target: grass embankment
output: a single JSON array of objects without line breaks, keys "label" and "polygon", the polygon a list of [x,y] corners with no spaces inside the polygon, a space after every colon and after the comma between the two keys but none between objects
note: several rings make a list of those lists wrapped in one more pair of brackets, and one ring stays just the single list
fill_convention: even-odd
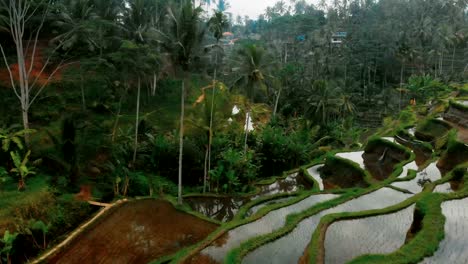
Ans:
[{"label": "grass embankment", "polygon": [[449,171],[459,164],[461,164],[468,161],[468,146],[461,142],[457,141],[457,136],[455,132],[451,131],[448,136],[447,150],[443,154],[438,163],[438,167],[445,171]]},{"label": "grass embankment", "polygon": [[352,188],[357,187],[366,188],[371,185],[374,181],[371,176],[364,171],[358,164],[348,159],[341,158],[336,156],[328,155],[326,158],[324,166],[321,169],[321,176],[324,182],[324,185],[328,185],[333,187],[336,186],[340,188]]},{"label": "grass embankment", "polygon": [[436,119],[428,119],[416,127],[415,137],[420,140],[431,143],[436,149],[440,149],[444,147],[447,141],[447,135],[451,128],[452,128],[450,124],[442,120]]},{"label": "grass embankment", "polygon": [[[466,105],[460,102],[460,100],[450,100],[449,102],[449,106],[464,112],[467,112],[468,110],[468,105]],[[466,100],[462,100],[464,101],[468,101],[468,99]]]}]

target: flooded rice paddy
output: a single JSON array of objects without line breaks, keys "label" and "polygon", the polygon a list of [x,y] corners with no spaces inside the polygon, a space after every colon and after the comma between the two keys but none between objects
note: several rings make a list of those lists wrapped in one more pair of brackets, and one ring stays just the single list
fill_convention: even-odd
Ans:
[{"label": "flooded rice paddy", "polygon": [[345,212],[353,212],[385,208],[399,203],[412,196],[394,190],[389,188],[383,188],[376,191],[349,201],[345,203],[323,211],[300,222],[292,232],[272,242],[262,246],[247,254],[242,263],[297,263],[304,251],[311,238],[312,234],[317,226],[321,218],[327,214]]},{"label": "flooded rice paddy", "polygon": [[294,173],[282,179],[277,179],[274,183],[267,185],[256,185],[260,188],[260,192],[251,198],[251,201],[261,197],[281,193],[289,193],[297,191],[301,189],[309,189],[313,186],[303,177],[302,173]]},{"label": "flooded rice paddy", "polygon": [[262,197],[282,193],[290,193],[295,192],[301,189],[309,189],[313,186],[304,178],[304,175],[298,173],[294,173],[284,178],[277,179],[273,184],[257,185],[259,192],[252,196],[241,197],[237,196],[226,196],[222,197],[218,196],[194,196],[186,197],[184,200],[193,210],[213,219],[223,222],[231,221],[237,213],[240,207],[244,205],[250,201],[258,199]]},{"label": "flooded rice paddy", "polygon": [[350,160],[356,163],[360,166],[360,168],[364,170],[365,168],[363,155],[364,153],[364,151],[359,151],[355,152],[351,152],[337,153],[336,156],[342,158]]},{"label": "flooded rice paddy", "polygon": [[409,181],[396,182],[391,185],[400,188],[405,189],[415,194],[420,192],[423,190],[424,184],[429,182],[433,182],[441,178],[441,173],[438,167],[436,166],[437,162],[432,162],[428,167],[421,171],[417,173],[416,177],[413,179]]},{"label": "flooded rice paddy", "polygon": [[356,257],[367,254],[388,254],[400,248],[405,242],[406,235],[411,226],[413,219],[413,213],[415,206],[414,205],[395,213],[351,220],[340,221],[330,225],[326,233],[325,244],[325,263],[339,264],[348,262]]},{"label": "flooded rice paddy", "polygon": [[232,220],[237,213],[241,206],[247,203],[250,199],[243,197],[234,197],[230,196],[221,197],[199,196],[195,197],[188,197],[183,200],[194,210],[208,217],[219,221],[224,222]]},{"label": "flooded rice paddy", "polygon": [[[243,242],[253,237],[272,232],[282,227],[285,223],[287,215],[300,212],[317,204],[323,202],[339,197],[338,195],[330,194],[319,194],[317,195],[312,195],[301,201],[292,205],[275,210],[256,221],[236,228],[229,231],[226,235],[214,242],[209,246],[200,252],[201,255],[206,255],[217,262],[223,262],[223,261],[229,250],[240,245]],[[198,255],[193,258],[200,258]]]},{"label": "flooded rice paddy", "polygon": [[468,208],[468,198],[460,200],[453,200],[442,203],[442,212],[446,218],[445,227],[445,237],[441,242],[438,249],[433,256],[425,259],[422,263],[427,264],[451,263],[456,264],[468,263]]}]

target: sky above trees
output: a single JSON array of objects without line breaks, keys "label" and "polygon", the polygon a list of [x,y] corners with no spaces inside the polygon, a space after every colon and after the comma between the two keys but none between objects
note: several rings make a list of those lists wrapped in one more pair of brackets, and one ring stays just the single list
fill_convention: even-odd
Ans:
[{"label": "sky above trees", "polygon": [[[229,1],[230,7],[227,11],[233,13],[234,17],[238,15],[244,16],[248,16],[252,19],[256,19],[260,14],[265,13],[265,9],[270,6],[273,6],[278,0],[232,0]],[[307,0],[308,3],[317,4],[319,3],[319,0]],[[285,0],[286,3],[289,3],[289,0]]]}]

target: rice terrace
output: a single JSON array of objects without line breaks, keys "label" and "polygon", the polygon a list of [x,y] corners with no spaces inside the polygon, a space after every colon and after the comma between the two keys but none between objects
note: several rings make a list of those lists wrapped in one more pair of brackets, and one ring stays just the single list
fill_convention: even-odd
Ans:
[{"label": "rice terrace", "polygon": [[468,1],[462,0],[71,0],[0,0],[0,241],[0,264],[44,263],[189,264],[306,264],[379,263],[468,264]]}]

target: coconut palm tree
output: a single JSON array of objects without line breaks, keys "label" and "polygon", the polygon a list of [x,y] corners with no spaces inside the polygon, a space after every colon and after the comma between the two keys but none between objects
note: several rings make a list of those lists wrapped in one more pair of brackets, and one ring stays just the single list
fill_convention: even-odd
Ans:
[{"label": "coconut palm tree", "polygon": [[159,42],[164,50],[170,54],[173,64],[181,68],[182,72],[181,99],[181,112],[179,138],[179,162],[178,185],[178,203],[182,205],[182,173],[184,118],[185,86],[185,74],[190,68],[194,55],[195,50],[199,47],[204,35],[204,29],[201,25],[201,15],[204,10],[199,7],[195,7],[191,0],[182,0],[177,9],[176,6],[168,7],[168,20],[163,30],[155,30],[159,36]]},{"label": "coconut palm tree", "polygon": [[207,184],[206,183],[208,174],[211,168],[211,149],[213,133],[213,116],[215,105],[214,106],[215,101],[216,87],[216,79],[218,59],[218,49],[223,49],[219,44],[219,40],[222,38],[224,30],[230,25],[226,16],[222,12],[216,11],[215,12],[208,22],[209,29],[213,34],[216,39],[216,43],[214,51],[215,53],[215,66],[213,78],[212,91],[211,105],[210,110],[210,115],[209,134],[207,156],[207,163],[205,160],[205,165],[208,168],[205,168],[203,193],[204,191],[205,193]]},{"label": "coconut palm tree", "polygon": [[[238,60],[239,66],[238,77],[234,84],[235,87],[242,88],[247,97],[253,104],[255,100],[255,95],[259,92],[268,93],[265,77],[267,77],[266,50],[255,45],[246,45],[238,51]],[[245,126],[244,152],[246,153],[247,151],[248,126]],[[251,117],[249,107],[247,107],[246,120],[246,124],[249,124]]]},{"label": "coconut palm tree", "polygon": [[[315,118],[319,123],[324,124],[328,122],[331,119],[339,115],[340,99],[335,96],[340,93],[339,88],[335,87],[330,87],[325,80],[318,80],[313,82],[312,88],[306,102],[309,106],[306,106],[306,114],[314,113]],[[346,106],[351,108],[351,105]]]}]

